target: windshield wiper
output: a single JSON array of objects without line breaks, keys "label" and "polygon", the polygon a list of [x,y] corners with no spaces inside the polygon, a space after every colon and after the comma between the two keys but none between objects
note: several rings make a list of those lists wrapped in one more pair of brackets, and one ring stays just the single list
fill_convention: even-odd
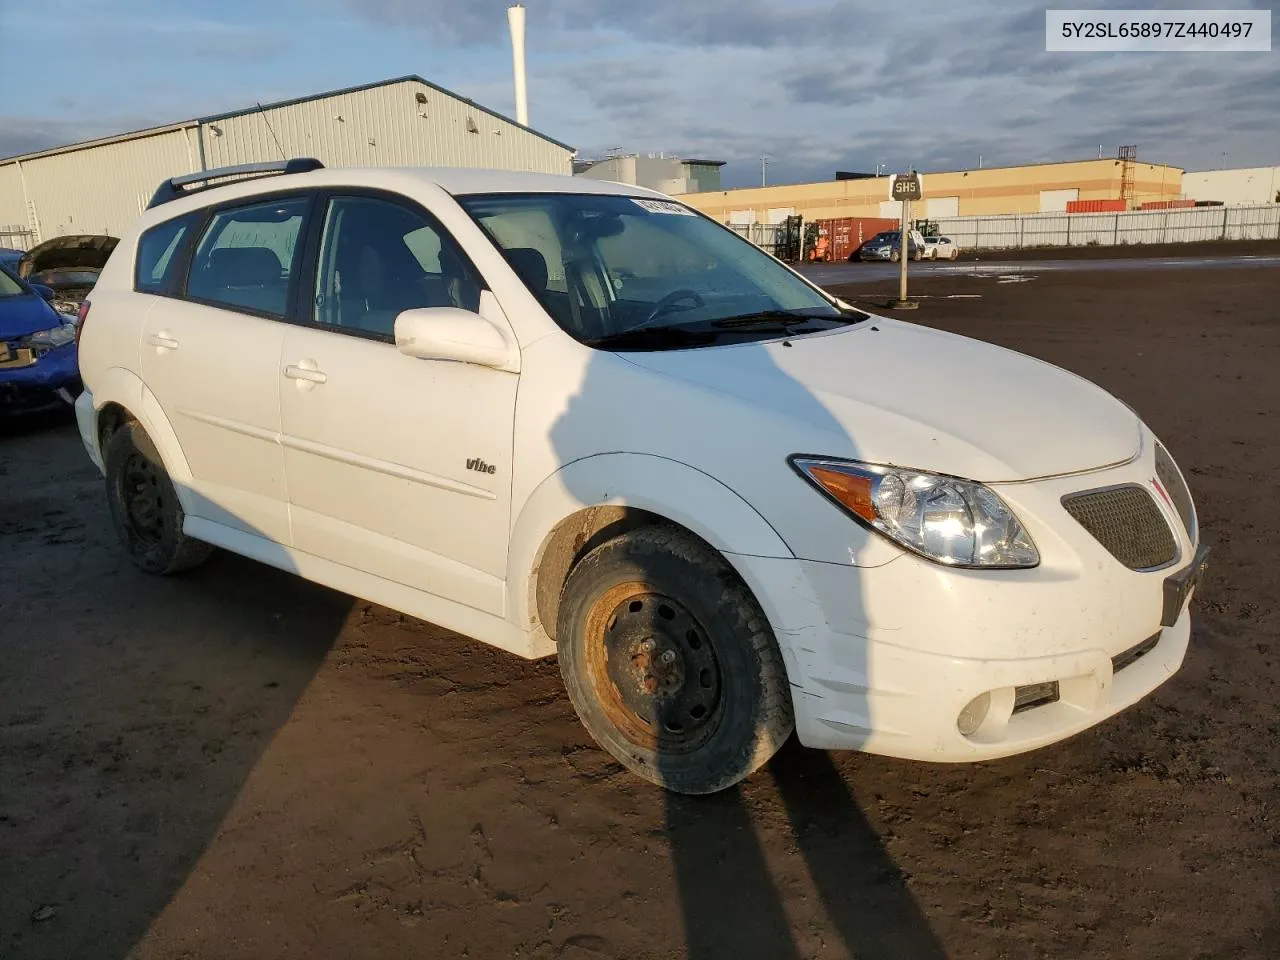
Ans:
[{"label": "windshield wiper", "polygon": [[786,329],[816,320],[821,320],[845,323],[856,321],[842,312],[835,315],[794,313],[781,310],[766,310],[718,319],[710,322],[711,326],[721,328],[768,326],[777,326]]},{"label": "windshield wiper", "polygon": [[683,326],[655,326],[635,328],[582,341],[587,345],[596,348],[619,348],[624,349],[629,347],[650,348],[676,347],[691,345],[704,345],[716,341],[716,334],[706,330],[696,330]]}]

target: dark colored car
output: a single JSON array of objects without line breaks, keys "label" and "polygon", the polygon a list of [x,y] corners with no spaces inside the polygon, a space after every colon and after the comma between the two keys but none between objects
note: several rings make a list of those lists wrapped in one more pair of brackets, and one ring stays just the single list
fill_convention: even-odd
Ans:
[{"label": "dark colored car", "polygon": [[[850,258],[864,261],[871,260],[899,261],[901,248],[901,231],[883,231],[863,243]],[[913,229],[908,235],[908,257],[915,262],[921,260],[924,252],[923,238]]]},{"label": "dark colored car", "polygon": [[53,289],[40,284],[30,284],[0,267],[0,413],[71,405],[82,388],[78,369],[76,343],[76,324],[53,308],[50,302],[55,296]]},{"label": "dark colored car", "polygon": [[53,306],[57,309],[68,314],[77,314],[80,305],[92,289],[100,272],[118,242],[118,238],[102,235],[72,235],[52,238],[34,247],[23,255],[17,270],[18,276],[30,283],[48,286],[54,290]]}]

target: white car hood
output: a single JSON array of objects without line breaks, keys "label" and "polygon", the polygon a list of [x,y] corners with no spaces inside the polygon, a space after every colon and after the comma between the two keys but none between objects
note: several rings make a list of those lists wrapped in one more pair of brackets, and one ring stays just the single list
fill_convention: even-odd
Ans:
[{"label": "white car hood", "polygon": [[[794,449],[794,453],[841,456],[956,475],[983,482],[1010,482],[1091,470],[1131,460],[1140,449],[1140,425],[1133,412],[1101,388],[1065,370],[991,344],[885,318],[874,318],[835,332],[767,342],[685,350],[623,353],[624,358],[638,366],[743,400],[805,424],[804,436],[813,438],[813,426],[824,432],[824,449]],[[751,408],[743,412],[747,423],[733,426],[751,438]]]}]

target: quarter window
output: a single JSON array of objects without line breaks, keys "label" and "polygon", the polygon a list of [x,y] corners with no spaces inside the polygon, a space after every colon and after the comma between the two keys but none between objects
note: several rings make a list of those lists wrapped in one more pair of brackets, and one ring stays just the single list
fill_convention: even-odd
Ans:
[{"label": "quarter window", "polygon": [[289,285],[294,269],[295,255],[309,199],[300,197],[220,211],[213,218],[198,245],[188,278],[186,293],[191,298],[282,317],[287,311]]},{"label": "quarter window", "polygon": [[170,289],[174,265],[182,258],[177,253],[190,238],[191,231],[203,214],[197,212],[159,224],[143,233],[139,240],[135,271],[135,289],[141,292],[162,293]]},{"label": "quarter window", "polygon": [[313,319],[315,323],[388,338],[393,336],[395,318],[401,311],[421,307],[454,307],[478,311],[481,284],[450,236],[423,215],[399,204],[374,198],[339,198],[329,202],[324,225],[317,272]]}]

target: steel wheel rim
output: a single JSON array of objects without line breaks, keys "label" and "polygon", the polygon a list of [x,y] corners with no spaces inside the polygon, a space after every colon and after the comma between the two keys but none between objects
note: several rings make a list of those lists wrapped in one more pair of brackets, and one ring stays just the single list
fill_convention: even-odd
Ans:
[{"label": "steel wheel rim", "polygon": [[719,659],[709,633],[684,605],[640,582],[629,582],[612,587],[591,607],[586,629],[588,675],[597,700],[616,729],[636,747],[675,755],[695,751],[714,736],[724,711],[724,679]]},{"label": "steel wheel rim", "polygon": [[160,481],[159,471],[155,464],[139,453],[133,452],[124,461],[121,478],[121,497],[125,522],[130,532],[138,538],[149,543],[157,543],[162,539],[164,499]]}]

